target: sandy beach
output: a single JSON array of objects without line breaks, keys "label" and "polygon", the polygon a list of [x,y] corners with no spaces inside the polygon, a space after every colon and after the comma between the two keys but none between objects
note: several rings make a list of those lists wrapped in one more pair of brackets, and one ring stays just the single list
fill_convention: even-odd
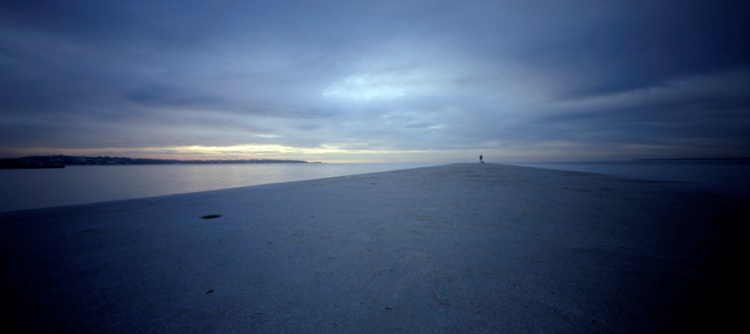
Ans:
[{"label": "sandy beach", "polygon": [[591,174],[486,164],[458,164],[433,167],[114,202],[5,213],[0,214],[2,258],[2,326],[16,332],[125,333],[542,333],[640,333],[676,331],[704,326],[715,330],[740,324],[742,310],[729,305],[733,299],[742,303],[747,295],[747,275],[740,274],[746,248],[747,198],[693,190],[676,183],[635,181]]}]

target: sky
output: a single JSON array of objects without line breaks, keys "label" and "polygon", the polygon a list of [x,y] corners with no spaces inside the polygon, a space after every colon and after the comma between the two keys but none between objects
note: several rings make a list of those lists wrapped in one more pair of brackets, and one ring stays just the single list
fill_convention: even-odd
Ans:
[{"label": "sky", "polygon": [[258,1],[132,0],[0,1],[0,157],[58,154],[187,159],[294,159],[329,162],[474,162],[481,153],[488,162],[600,160],[750,156],[750,1],[629,1],[470,1]]}]

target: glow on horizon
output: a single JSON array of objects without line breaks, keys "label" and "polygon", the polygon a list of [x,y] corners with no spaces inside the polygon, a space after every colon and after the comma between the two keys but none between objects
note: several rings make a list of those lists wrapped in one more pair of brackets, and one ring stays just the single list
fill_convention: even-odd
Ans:
[{"label": "glow on horizon", "polygon": [[585,160],[590,161],[630,160],[644,158],[666,158],[709,157],[710,152],[700,156],[689,156],[688,152],[679,151],[679,146],[658,146],[623,144],[618,149],[618,154],[602,159],[608,152],[598,150],[580,143],[560,141],[535,143],[530,151],[527,144],[515,147],[503,146],[498,143],[488,143],[488,147],[472,149],[435,149],[431,150],[409,149],[349,149],[335,145],[322,145],[318,147],[297,147],[273,144],[251,144],[227,146],[206,146],[200,145],[180,146],[113,148],[65,148],[35,147],[13,152],[12,157],[40,155],[108,156],[143,158],[189,160],[233,160],[256,159],[297,160],[330,163],[453,163],[474,162],[481,153],[487,162],[544,162]]},{"label": "glow on horizon", "polygon": [[433,162],[440,161],[432,158],[436,152],[425,150],[362,150],[346,149],[336,146],[328,145],[312,148],[307,148],[270,144],[264,145],[204,146],[199,145],[183,146],[112,148],[60,148],[40,147],[26,148],[22,150],[10,151],[13,157],[47,155],[100,156],[113,156],[141,158],[191,160],[228,160],[261,159],[296,160],[344,163],[404,162]]}]

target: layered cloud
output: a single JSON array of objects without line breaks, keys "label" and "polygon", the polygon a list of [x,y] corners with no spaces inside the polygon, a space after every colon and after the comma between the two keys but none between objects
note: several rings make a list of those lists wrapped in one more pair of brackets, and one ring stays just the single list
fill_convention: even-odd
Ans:
[{"label": "layered cloud", "polygon": [[750,7],[743,1],[639,1],[609,2],[577,1],[439,1],[319,2],[177,1],[29,1],[0,4],[0,155],[45,154],[73,152],[159,157],[174,156],[248,158],[271,156],[333,161],[382,160],[457,161],[481,151],[503,160],[618,159],[622,158],[708,156],[741,156],[750,154],[750,94],[750,49],[748,42]]}]

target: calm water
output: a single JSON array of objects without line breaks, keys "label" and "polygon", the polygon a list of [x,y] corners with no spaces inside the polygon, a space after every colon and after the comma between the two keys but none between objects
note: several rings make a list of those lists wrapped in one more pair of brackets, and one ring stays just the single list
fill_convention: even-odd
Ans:
[{"label": "calm water", "polygon": [[750,196],[750,160],[642,160],[638,161],[602,162],[560,162],[538,163],[511,163],[514,165],[550,169],[576,171],[611,175],[626,178],[645,180],[678,182],[698,189],[745,196]]},{"label": "calm water", "polygon": [[[13,170],[0,170],[0,212],[7,211],[89,203],[211,190],[348,175],[428,166],[436,164],[219,164],[215,165],[152,165],[130,166],[69,166],[63,169]],[[624,162],[511,163],[519,166],[598,173],[636,179],[679,182],[706,190],[750,196],[750,161],[633,161]]]},{"label": "calm water", "polygon": [[428,166],[432,164],[386,164],[227,164],[203,165],[71,166],[61,169],[0,170],[0,212],[7,211],[89,203],[211,190],[348,175]]}]

